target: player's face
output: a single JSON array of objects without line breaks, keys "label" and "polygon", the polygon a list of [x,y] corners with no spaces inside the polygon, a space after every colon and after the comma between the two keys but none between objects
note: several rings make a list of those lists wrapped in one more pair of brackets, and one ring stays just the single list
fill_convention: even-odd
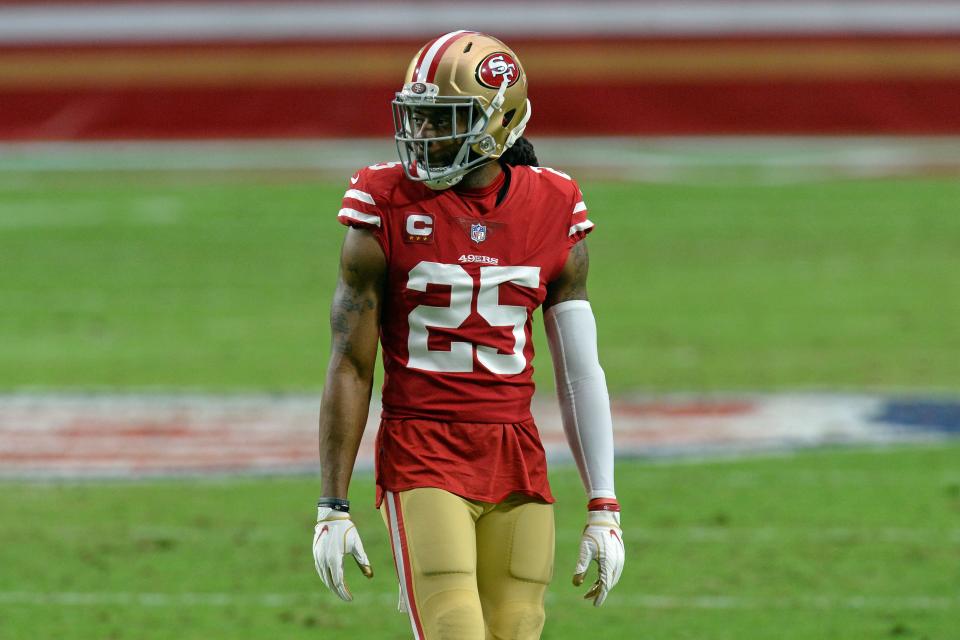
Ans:
[{"label": "player's face", "polygon": [[[414,108],[410,115],[410,121],[413,137],[422,139],[441,138],[418,148],[419,162],[425,162],[423,155],[429,155],[429,166],[433,168],[448,166],[453,162],[462,144],[462,140],[453,138],[454,133],[461,134],[467,132],[468,122],[468,115],[464,109],[458,109],[447,106],[439,107],[424,107]],[[424,154],[424,146],[428,149],[428,154]]]}]

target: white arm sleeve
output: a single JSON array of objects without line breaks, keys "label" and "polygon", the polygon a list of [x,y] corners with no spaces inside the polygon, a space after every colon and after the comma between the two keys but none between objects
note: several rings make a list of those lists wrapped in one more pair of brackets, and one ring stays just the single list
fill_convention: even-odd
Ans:
[{"label": "white arm sleeve", "polygon": [[611,412],[605,376],[598,359],[596,322],[589,302],[585,300],[572,300],[553,305],[544,314],[545,327],[553,362],[564,431],[589,498],[615,498],[614,483],[614,450]]}]

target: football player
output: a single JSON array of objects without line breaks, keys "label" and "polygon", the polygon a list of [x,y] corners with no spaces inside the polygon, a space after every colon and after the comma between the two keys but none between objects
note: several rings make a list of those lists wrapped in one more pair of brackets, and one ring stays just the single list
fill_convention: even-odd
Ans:
[{"label": "football player", "polygon": [[531,327],[535,310],[542,307],[557,383],[563,426],[587,494],[586,520],[572,581],[579,586],[594,562],[599,572],[584,596],[599,607],[619,579],[625,558],[619,508],[614,490],[612,425],[605,379],[598,360],[595,321],[587,295],[588,254],[584,238],[592,229],[578,184],[563,172],[538,166],[532,146],[522,135],[531,115],[526,75],[516,55],[498,39],[476,32],[455,30],[428,43],[415,55],[393,104],[398,161],[368,166],[351,177],[338,217],[347,228],[331,313],[332,348],[320,414],[321,495],[313,545],[315,565],[325,585],[347,601],[353,599],[344,579],[343,557],[350,553],[368,578],[373,572],[349,513],[348,488],[369,407],[378,341],[384,352],[383,410],[376,443],[376,499],[390,537],[400,588],[400,608],[408,613],[415,639],[539,639],[544,622],[544,594],[553,574],[554,539],[553,498],[547,479],[545,453],[529,409],[533,392]]}]

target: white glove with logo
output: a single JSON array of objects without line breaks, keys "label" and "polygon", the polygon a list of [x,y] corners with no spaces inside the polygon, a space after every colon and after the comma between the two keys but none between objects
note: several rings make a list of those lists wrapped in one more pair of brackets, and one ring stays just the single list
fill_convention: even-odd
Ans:
[{"label": "white glove with logo", "polygon": [[619,506],[614,510],[588,510],[588,521],[582,535],[579,550],[579,557],[573,578],[573,584],[578,587],[583,583],[591,562],[596,561],[598,565],[598,578],[583,597],[594,602],[594,606],[602,605],[611,589],[618,583],[623,570],[625,559],[625,550],[620,522]]},{"label": "white glove with logo", "polygon": [[313,542],[313,552],[316,569],[325,586],[332,590],[344,601],[352,601],[352,596],[344,581],[343,558],[346,554],[351,554],[354,558],[363,574],[368,578],[373,578],[373,572],[356,528],[348,513],[344,513],[327,507],[319,507]]}]

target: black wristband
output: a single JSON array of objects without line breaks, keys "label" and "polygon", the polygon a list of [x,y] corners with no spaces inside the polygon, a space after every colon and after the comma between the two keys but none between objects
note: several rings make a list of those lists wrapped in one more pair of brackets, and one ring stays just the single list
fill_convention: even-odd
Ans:
[{"label": "black wristband", "polygon": [[325,507],[344,513],[349,513],[349,501],[350,500],[330,497],[323,497],[318,500],[317,504],[318,508]]}]

